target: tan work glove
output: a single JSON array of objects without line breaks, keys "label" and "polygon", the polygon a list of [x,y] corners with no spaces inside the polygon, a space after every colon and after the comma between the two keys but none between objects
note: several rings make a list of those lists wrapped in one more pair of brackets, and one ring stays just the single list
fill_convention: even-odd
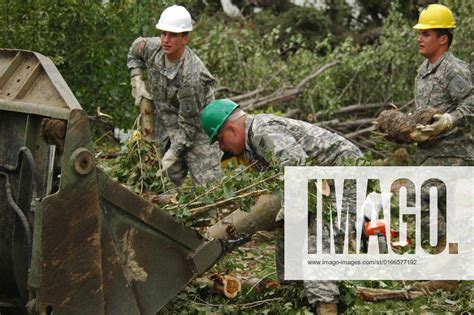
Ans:
[{"label": "tan work glove", "polygon": [[152,98],[150,94],[147,90],[145,84],[140,75],[136,75],[131,78],[132,95],[135,99],[135,105],[140,107],[140,103],[143,97],[147,99],[152,100]]},{"label": "tan work glove", "polygon": [[156,176],[162,176],[178,159],[178,158],[172,150],[168,150],[164,155],[162,159],[161,158],[162,169],[157,172]]},{"label": "tan work glove", "polygon": [[434,122],[429,125],[417,125],[414,131],[413,130],[410,134],[411,139],[416,142],[424,142],[433,139],[440,134],[452,128],[453,126],[453,119],[451,115],[447,113],[442,114],[437,114],[433,116]]}]

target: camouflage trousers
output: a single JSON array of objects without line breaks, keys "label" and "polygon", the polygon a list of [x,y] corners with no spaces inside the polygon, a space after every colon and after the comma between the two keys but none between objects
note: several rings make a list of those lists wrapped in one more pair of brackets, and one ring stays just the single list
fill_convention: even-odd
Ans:
[{"label": "camouflage trousers", "polygon": [[[339,299],[339,287],[337,281],[308,280],[303,282],[305,290],[305,294],[310,304],[314,305],[318,303],[338,303]],[[350,215],[348,226],[346,232],[349,233],[348,237],[351,237],[350,231],[352,228],[356,219],[356,189],[355,182],[348,185],[348,193],[343,196],[343,210],[348,210]],[[275,256],[277,276],[281,282],[284,278],[284,239],[283,228],[277,230],[278,235],[276,243]],[[310,253],[314,251],[310,248],[315,248],[316,244],[316,229],[317,224],[315,212],[308,213],[309,224],[308,229],[309,233],[308,237],[309,249]],[[332,226],[334,231],[336,252],[341,253],[344,243],[343,234],[340,229],[336,224],[337,220],[333,216],[333,222]],[[329,253],[330,247],[329,241],[330,223],[323,220],[322,225],[323,243],[322,241],[323,251]],[[341,212],[341,222],[345,222],[347,217],[344,211]],[[331,193],[330,202],[335,205],[335,195]],[[331,183],[331,190],[334,190],[334,186]]]},{"label": "camouflage trousers", "polygon": [[[423,239],[429,239],[429,228],[430,222],[429,209],[430,203],[429,194],[431,186],[436,188],[440,197],[438,201],[438,240],[444,239],[446,232],[446,187],[433,181],[431,184],[423,186],[421,191],[422,195],[421,202],[421,214],[422,236]],[[467,161],[461,158],[449,157],[431,157],[422,162],[420,166],[462,166],[469,165]]]},{"label": "camouflage trousers", "polygon": [[208,143],[196,143],[190,148],[185,150],[176,162],[167,171],[169,177],[176,186],[181,186],[189,171],[192,180],[195,185],[203,185],[211,182],[221,177],[222,175],[220,163],[222,153],[217,144],[211,145]]},{"label": "camouflage trousers", "polygon": [[[310,280],[306,281],[302,281],[305,289],[305,294],[308,300],[311,305],[315,305],[317,303],[338,303],[339,291],[338,285],[336,281],[327,281]],[[275,255],[276,269],[279,281],[284,281],[284,238],[283,229],[278,229],[278,236],[276,242]]]}]

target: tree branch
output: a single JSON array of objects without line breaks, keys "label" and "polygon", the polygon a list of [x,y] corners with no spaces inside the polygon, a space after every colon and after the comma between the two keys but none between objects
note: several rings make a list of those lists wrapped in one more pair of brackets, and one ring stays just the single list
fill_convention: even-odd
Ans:
[{"label": "tree branch", "polygon": [[261,190],[253,191],[240,195],[213,203],[214,204],[209,204],[204,206],[192,209],[189,210],[191,214],[191,217],[196,217],[212,209],[222,207],[236,200],[248,197],[254,195],[262,194],[268,192],[268,190],[264,189]]},{"label": "tree branch", "polygon": [[249,110],[250,109],[257,109],[273,104],[281,103],[287,101],[297,98],[299,94],[303,92],[309,82],[310,82],[315,78],[323,73],[330,68],[338,64],[340,62],[337,60],[333,61],[333,62],[326,64],[310,74],[301,81],[295,86],[288,87],[279,89],[275,91],[269,95],[258,98],[254,100],[250,99],[249,95],[257,95],[262,91],[262,87],[256,90],[248,93],[246,95],[233,97],[232,100],[240,100],[241,108]]}]

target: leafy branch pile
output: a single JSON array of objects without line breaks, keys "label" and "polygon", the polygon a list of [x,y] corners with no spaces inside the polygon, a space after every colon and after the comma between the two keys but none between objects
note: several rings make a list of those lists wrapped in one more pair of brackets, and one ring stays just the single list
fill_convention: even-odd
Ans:
[{"label": "leafy branch pile", "polygon": [[142,138],[141,134],[138,130],[134,130],[129,140],[121,148],[116,159],[99,159],[99,165],[114,179],[123,183],[135,192],[152,201],[157,201],[159,195],[172,195],[165,203],[160,205],[160,207],[182,221],[192,225],[207,213],[214,217],[219,209],[226,208],[233,209],[240,208],[245,211],[249,210],[258,195],[272,193],[281,196],[283,181],[283,176],[278,167],[271,167],[261,172],[252,171],[252,165],[247,166],[231,164],[223,170],[223,177],[217,181],[203,186],[192,186],[189,176],[181,188],[176,188],[161,170],[161,165],[157,148],[155,144]]},{"label": "leafy branch pile", "polygon": [[101,155],[98,155],[98,164],[114,179],[124,184],[138,194],[147,194],[151,192],[163,193],[170,182],[161,173],[161,163],[159,157],[158,149],[153,142],[146,141],[138,130],[134,130],[126,143],[122,145],[115,159],[100,159]]},{"label": "leafy branch pile", "polygon": [[278,169],[270,169],[264,172],[250,172],[251,166],[241,166],[237,167],[228,167],[223,169],[224,175],[219,181],[203,186],[193,187],[189,190],[181,189],[175,205],[167,205],[162,208],[168,211],[180,219],[191,223],[195,220],[207,213],[211,213],[217,209],[228,208],[234,209],[238,207],[244,211],[248,211],[255,200],[255,198],[262,194],[275,194],[280,195],[282,191],[282,176]]}]

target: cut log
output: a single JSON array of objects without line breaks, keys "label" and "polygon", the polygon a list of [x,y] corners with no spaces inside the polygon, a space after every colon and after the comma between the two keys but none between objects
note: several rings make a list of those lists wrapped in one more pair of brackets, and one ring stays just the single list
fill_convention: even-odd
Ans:
[{"label": "cut log", "polygon": [[395,290],[379,289],[361,287],[357,287],[357,292],[360,299],[366,301],[375,302],[389,299],[410,300],[427,294],[419,291]]},{"label": "cut log", "polygon": [[375,302],[390,299],[411,300],[418,297],[425,295],[431,295],[433,291],[438,290],[442,290],[453,291],[458,288],[458,281],[450,280],[431,280],[433,281],[419,282],[414,283],[410,290],[396,290],[380,289],[361,287],[357,287],[357,292],[361,300]]},{"label": "cut log", "polygon": [[235,298],[241,290],[242,285],[240,280],[234,276],[228,275],[216,274],[212,274],[206,277],[200,277],[193,280],[192,284],[195,286],[205,286],[211,290],[211,291],[219,293],[230,299]]},{"label": "cut log", "polygon": [[410,132],[416,127],[411,123],[413,122],[409,119],[408,115],[398,110],[386,110],[381,112],[376,121],[376,125],[377,129],[381,131],[388,140],[398,143],[411,143]]},{"label": "cut log", "polygon": [[433,292],[437,290],[440,290],[453,291],[457,289],[459,285],[458,281],[454,280],[430,280],[432,281],[419,282],[415,282],[412,287],[412,290],[416,290],[421,291],[427,294],[431,294]]},{"label": "cut log", "polygon": [[263,230],[270,230],[274,228],[276,216],[281,207],[281,201],[280,197],[273,195],[262,195],[251,208],[250,212],[246,212],[241,210],[236,210],[207,230],[207,237],[211,239],[234,240],[240,239],[243,237],[249,237],[258,231]]},{"label": "cut log", "polygon": [[386,110],[380,113],[376,121],[376,126],[384,135],[389,140],[398,143],[408,143],[412,142],[410,135],[410,133],[415,130],[417,124],[426,125],[432,124],[434,115],[443,113],[439,109],[431,107],[416,109],[411,115],[402,112],[398,110]]},{"label": "cut log", "polygon": [[248,289],[247,294],[251,291],[254,290],[258,292],[275,289],[280,287],[280,281],[266,278],[258,278],[254,276],[240,277],[236,277],[228,275],[211,274],[209,275],[197,278],[192,281],[193,286],[201,287],[206,287],[212,292],[225,295],[226,297],[231,298],[235,297],[241,290],[244,286]]}]

